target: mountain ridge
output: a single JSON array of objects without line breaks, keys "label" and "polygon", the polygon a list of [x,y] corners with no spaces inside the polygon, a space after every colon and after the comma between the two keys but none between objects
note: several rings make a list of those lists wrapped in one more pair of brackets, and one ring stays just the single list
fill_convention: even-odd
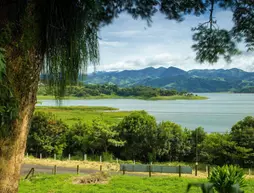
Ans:
[{"label": "mountain ridge", "polygon": [[100,72],[88,75],[85,82],[89,84],[104,84],[106,83],[115,84],[121,87],[126,87],[142,85],[168,89],[175,89],[180,91],[197,92],[242,92],[242,91],[246,92],[254,90],[254,72],[247,72],[243,70],[237,68],[225,69],[195,69],[187,71],[172,66],[167,68],[163,67],[158,68],[150,67],[138,70],[129,70],[106,72]]}]

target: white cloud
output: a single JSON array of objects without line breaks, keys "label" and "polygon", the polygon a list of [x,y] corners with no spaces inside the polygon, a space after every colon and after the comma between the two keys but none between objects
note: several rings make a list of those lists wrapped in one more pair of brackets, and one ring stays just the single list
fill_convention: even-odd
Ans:
[{"label": "white cloud", "polygon": [[118,47],[122,47],[127,45],[127,43],[126,42],[112,41],[106,41],[100,40],[99,42],[100,46],[107,46]]},{"label": "white cloud", "polygon": [[[97,70],[101,71],[105,70],[110,71],[114,70],[139,69],[151,66],[156,67],[164,66],[165,67],[173,66],[188,70],[196,68],[202,69],[205,68],[240,68],[249,71],[254,71],[254,54],[244,53],[242,55],[234,57],[232,63],[228,64],[222,60],[213,65],[205,64],[198,64],[195,60],[195,54],[191,48],[192,42],[192,33],[191,28],[207,21],[209,15],[204,15],[199,17],[191,16],[186,17],[184,21],[180,23],[173,21],[166,20],[162,14],[156,14],[151,27],[147,27],[146,22],[139,20],[134,20],[128,15],[124,14],[112,24],[101,29],[100,34],[101,39],[100,44],[101,65],[97,66]],[[232,19],[232,13],[229,11],[221,10],[216,12],[214,16],[217,19],[219,27],[229,29],[233,26]],[[240,44],[241,49],[245,47]]]},{"label": "white cloud", "polygon": [[138,35],[138,34],[142,34],[142,31],[134,30],[127,30],[125,31],[118,31],[108,32],[108,34],[118,37],[130,37]]}]

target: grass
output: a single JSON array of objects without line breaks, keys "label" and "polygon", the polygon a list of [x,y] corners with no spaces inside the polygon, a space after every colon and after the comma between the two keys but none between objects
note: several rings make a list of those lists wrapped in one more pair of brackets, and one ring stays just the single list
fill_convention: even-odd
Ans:
[{"label": "grass", "polygon": [[[68,96],[63,98],[66,100],[74,100],[95,99],[132,99],[149,100],[204,100],[209,98],[202,96],[184,96],[180,95],[168,96],[159,96],[153,97],[131,96],[123,97],[125,96],[109,95],[101,95],[97,96],[80,97]],[[56,98],[53,96],[48,95],[46,96],[39,95],[37,96],[38,100],[51,100]]]},{"label": "grass", "polygon": [[[161,177],[153,177],[127,176],[118,175],[111,177],[108,183],[104,184],[93,184],[89,185],[73,184],[73,180],[75,179],[76,175],[39,175],[34,177],[31,181],[27,180],[21,180],[19,192],[20,193],[71,193],[135,193],[184,193],[186,190],[187,184],[195,182],[206,182],[206,179],[199,179],[183,177],[167,177],[169,176]],[[254,180],[247,180],[247,186],[242,190],[245,190],[245,193],[252,193],[254,188]],[[193,187],[190,193],[201,193],[201,190]]]},{"label": "grass", "polygon": [[57,119],[60,119],[69,126],[71,126],[79,121],[84,122],[90,122],[96,118],[100,118],[104,120],[109,123],[117,123],[125,116],[129,115],[132,112],[126,111],[117,111],[118,109],[110,107],[97,107],[77,106],[71,106],[69,107],[36,107],[36,112],[40,112],[51,113],[55,115]]}]

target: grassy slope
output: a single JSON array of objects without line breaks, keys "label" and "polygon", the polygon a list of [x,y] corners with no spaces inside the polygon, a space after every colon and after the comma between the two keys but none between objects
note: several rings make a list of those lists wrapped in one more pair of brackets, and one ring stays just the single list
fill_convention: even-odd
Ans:
[{"label": "grassy slope", "polygon": [[[87,185],[80,185],[72,184],[72,180],[76,177],[72,175],[39,175],[34,178],[30,181],[26,180],[21,180],[20,186],[19,193],[26,193],[30,192],[43,193],[91,193],[141,193],[184,193],[186,190],[187,184],[193,182],[205,182],[206,179],[189,178],[181,177],[183,178],[175,177],[156,177],[148,178],[150,177],[130,176],[114,176],[107,184]],[[252,193],[254,188],[254,180],[247,180],[247,185],[244,189],[246,193]],[[202,193],[199,189],[193,187],[191,193]]]},{"label": "grassy slope", "polygon": [[[160,96],[148,98],[144,97],[135,97],[133,96],[125,97],[114,95],[99,95],[101,96],[97,96],[81,97],[76,97],[72,96],[66,97],[63,99],[70,100],[75,100],[92,99],[133,99],[150,100],[202,100],[207,99],[207,97],[199,96],[189,96],[191,97],[178,95],[170,96]],[[53,96],[43,96],[39,95],[38,97],[37,95],[38,100],[46,100],[55,99],[55,97]]]},{"label": "grassy slope", "polygon": [[85,122],[90,122],[95,119],[97,118],[101,118],[110,123],[116,123],[120,121],[123,117],[129,115],[130,113],[131,112],[123,111],[114,111],[118,109],[114,108],[108,107],[94,107],[78,106],[72,107],[36,107],[36,112],[42,112],[55,114],[56,118],[60,119],[70,126],[78,122],[78,121]]}]

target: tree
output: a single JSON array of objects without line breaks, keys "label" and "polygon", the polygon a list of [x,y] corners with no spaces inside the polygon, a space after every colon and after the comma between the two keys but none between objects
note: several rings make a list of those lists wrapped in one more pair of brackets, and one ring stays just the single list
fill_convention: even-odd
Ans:
[{"label": "tree", "polygon": [[232,164],[239,164],[239,161],[248,158],[250,150],[243,147],[237,146],[238,145],[234,142],[233,142],[231,137],[228,133],[224,134],[216,133],[211,133],[205,138],[201,145],[201,151],[200,156],[201,162],[211,164],[217,165]]},{"label": "tree", "polygon": [[110,147],[120,147],[124,145],[124,141],[119,140],[119,135],[117,131],[116,130],[114,125],[107,124],[107,123],[99,119],[94,119],[91,125],[86,123],[78,123],[73,126],[68,134],[67,141],[68,145],[68,149],[66,149],[66,154],[72,153],[81,155],[86,152],[86,153],[90,152],[94,155],[96,153],[100,154],[104,152],[107,153]]},{"label": "tree", "polygon": [[248,159],[242,161],[244,162],[240,164],[242,165],[245,164],[245,165],[250,166],[254,164],[254,122],[254,117],[248,116],[242,120],[238,122],[231,128],[231,132],[230,133],[232,136],[232,141],[234,141],[238,146],[246,148],[252,150],[249,152],[249,156]]},{"label": "tree", "polygon": [[36,113],[33,117],[31,124],[30,132],[28,137],[27,150],[28,152],[35,153],[38,157],[39,153],[41,153],[47,156],[52,156],[53,154],[62,155],[63,151],[66,146],[66,136],[68,129],[66,125],[61,121],[60,120],[56,120],[54,116],[50,114],[38,113]]},{"label": "tree", "polygon": [[73,155],[78,155],[82,156],[86,151],[87,153],[89,148],[88,146],[89,142],[88,140],[89,136],[88,134],[91,129],[91,125],[84,123],[79,122],[69,129],[69,130],[66,141],[67,145],[65,152],[66,155],[70,153],[75,154]]},{"label": "tree", "polygon": [[[1,126],[5,131],[1,138],[0,153],[1,157],[0,172],[0,189],[7,193],[17,192],[20,168],[24,155],[28,130],[36,101],[36,96],[40,72],[43,71],[47,73],[46,82],[52,86],[55,95],[64,96],[64,89],[67,84],[75,84],[79,73],[85,71],[88,63],[98,64],[98,38],[97,33],[101,26],[111,23],[121,12],[127,12],[135,18],[143,18],[151,25],[151,18],[158,10],[167,16],[166,18],[181,21],[186,14],[193,14],[198,15],[203,14],[210,10],[209,29],[203,25],[198,27],[193,39],[197,42],[193,47],[197,52],[197,60],[202,61],[216,62],[220,56],[224,56],[228,61],[231,54],[237,54],[233,37],[244,40],[248,48],[252,50],[254,41],[253,34],[253,14],[254,6],[252,0],[235,1],[231,0],[181,0],[177,1],[159,0],[110,0],[44,0],[18,0],[14,1],[2,0],[0,4],[0,36],[1,102]],[[231,8],[234,12],[233,16],[234,26],[232,33],[214,28],[214,22],[213,11],[217,4],[225,8]]]},{"label": "tree", "polygon": [[125,144],[121,150],[121,157],[128,160],[137,160],[146,161],[146,162],[155,160],[156,156],[156,133],[156,122],[155,118],[144,111],[136,111],[127,116],[119,123],[117,127],[117,131],[119,132],[119,136],[121,140],[125,141]]},{"label": "tree", "polygon": [[90,134],[92,138],[91,140],[92,142],[90,145],[97,149],[99,149],[103,152],[107,153],[110,146],[117,147],[123,147],[125,142],[119,139],[119,134],[116,130],[114,125],[111,125],[107,124],[99,119],[97,119],[93,121],[92,125],[92,129],[90,133]]},{"label": "tree", "polygon": [[167,142],[167,146],[169,146],[169,151],[167,156],[167,160],[174,161],[181,161],[184,156],[185,156],[186,152],[186,151],[190,146],[191,145],[186,145],[187,139],[186,132],[184,132],[180,125],[173,123],[169,121],[165,121],[167,122],[161,122],[158,126],[159,130],[162,130],[166,138],[167,137],[168,137]]},{"label": "tree", "polygon": [[191,150],[190,154],[189,161],[192,161],[199,162],[199,156],[201,152],[200,151],[200,147],[202,143],[205,139],[206,137],[206,133],[202,127],[200,127],[196,128],[197,129],[191,131]]}]

